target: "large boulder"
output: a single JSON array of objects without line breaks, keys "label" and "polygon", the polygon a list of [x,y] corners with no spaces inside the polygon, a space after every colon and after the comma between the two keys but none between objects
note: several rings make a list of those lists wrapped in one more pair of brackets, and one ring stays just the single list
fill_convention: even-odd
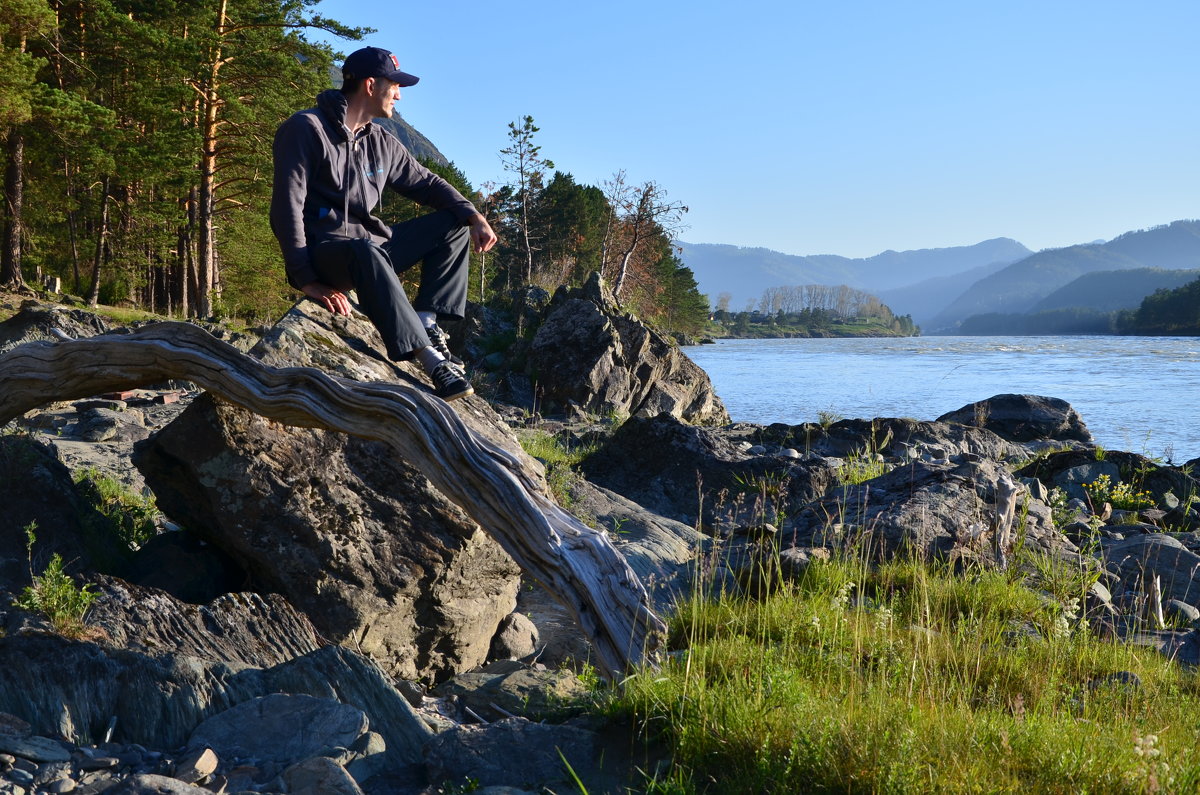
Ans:
[{"label": "large boulder", "polygon": [[[735,438],[732,431],[689,425],[667,414],[649,418],[635,417],[627,421],[582,464],[583,473],[591,481],[669,519],[695,527],[698,522],[705,527],[758,523],[819,497],[835,480],[835,468],[817,456],[802,459],[750,454],[751,445]],[[753,425],[740,431],[753,434]]]},{"label": "large boulder", "polygon": [[787,448],[828,457],[867,456],[880,455],[887,459],[903,462],[913,458],[943,459],[960,454],[971,454],[997,461],[1020,460],[1028,457],[1028,451],[1019,444],[1006,440],[989,429],[941,421],[931,422],[905,418],[879,418],[875,419],[844,419],[828,425],[809,423],[797,425],[773,424],[765,427],[754,436],[759,443],[774,448]]},{"label": "large boulder", "polygon": [[985,428],[1010,441],[1021,443],[1046,441],[1092,443],[1092,436],[1079,414],[1069,403],[1058,398],[1020,394],[1003,394],[973,403],[939,417],[938,422],[949,422]]},{"label": "large boulder", "polygon": [[0,639],[0,710],[26,720],[36,734],[101,739],[115,716],[114,741],[133,742],[151,748],[176,748],[183,745],[202,721],[241,703],[278,692],[332,699],[365,712],[374,731],[383,736],[392,764],[417,763],[430,731],[379,668],[366,658],[338,646],[327,646],[268,668],[250,668],[164,650],[158,656],[48,635],[11,634]]},{"label": "large boulder", "polygon": [[666,413],[691,423],[720,424],[729,422],[728,414],[716,394],[706,373],[689,359],[669,337],[654,330],[631,315],[622,313],[597,273],[581,288],[572,290],[560,288],[532,342],[528,358],[528,368],[544,406],[563,409],[572,405],[591,413],[651,416]]},{"label": "large boulder", "polygon": [[[499,622],[515,608],[519,570],[509,557],[463,511],[440,494],[418,470],[398,459],[391,447],[330,432],[281,426],[243,410],[205,398],[196,401],[175,421],[136,449],[134,459],[165,513],[237,560],[261,590],[280,593],[306,614],[324,637],[369,653],[393,675],[408,679],[441,678],[483,663]],[[388,363],[377,334],[363,317],[336,318],[308,301],[300,303],[267,334],[253,353],[271,366],[314,366],[336,375],[366,381],[395,381],[425,385],[416,367]],[[484,401],[472,397],[455,403],[461,417],[473,430],[511,449],[520,449]],[[533,473],[539,465],[525,458]]]},{"label": "large boulder", "polygon": [[859,484],[843,486],[805,507],[780,528],[784,545],[802,547],[854,548],[881,557],[890,557],[902,551],[926,558],[947,560],[957,556],[985,563],[997,563],[993,533],[1002,512],[1001,495],[1007,488],[1013,498],[1006,503],[1026,508],[1011,526],[1014,540],[1019,538],[1026,548],[1054,555],[1075,553],[1074,545],[1056,530],[1048,505],[1029,497],[1026,487],[1012,482],[1002,464],[963,455],[956,460],[942,463],[915,462]]},{"label": "large boulder", "polygon": [[95,565],[109,570],[120,563],[121,556],[104,530],[106,521],[81,495],[73,482],[71,474],[54,456],[53,451],[30,436],[18,433],[0,435],[0,504],[5,508],[0,513],[0,590],[17,592],[30,583],[30,560],[27,553],[27,530],[32,530],[36,538],[32,551],[32,562],[36,571],[40,572],[53,554],[60,554],[70,572],[86,571]]}]

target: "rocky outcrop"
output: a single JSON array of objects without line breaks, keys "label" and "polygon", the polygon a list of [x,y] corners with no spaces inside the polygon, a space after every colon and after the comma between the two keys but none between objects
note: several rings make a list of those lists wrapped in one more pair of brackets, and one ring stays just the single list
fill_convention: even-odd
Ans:
[{"label": "rocky outcrop", "polygon": [[[744,439],[755,431],[752,425],[731,430],[691,426],[666,414],[651,418],[630,418],[581,465],[588,479],[660,515],[693,527],[699,523],[715,533],[718,527],[763,521],[763,515],[791,509],[820,496],[834,481],[835,467],[818,456],[803,460],[750,453],[752,446]],[[765,489],[765,501],[756,501]]]},{"label": "rocky outcrop", "polygon": [[117,565],[120,558],[109,546],[101,530],[104,520],[76,489],[71,474],[46,446],[23,434],[0,434],[0,505],[5,506],[0,513],[0,590],[18,592],[30,582],[30,561],[26,550],[28,529],[33,531],[37,539],[31,554],[39,572],[54,553],[60,554],[69,572],[87,571],[97,565],[108,567]]},{"label": "rocky outcrop", "polygon": [[1092,437],[1081,417],[1069,403],[1061,399],[1034,395],[1003,394],[973,403],[939,417],[938,421],[985,428],[1010,441],[1021,443],[1045,441],[1092,443]]},{"label": "rocky outcrop", "polygon": [[1021,445],[1005,439],[988,429],[942,421],[930,422],[904,418],[878,418],[869,420],[859,419],[845,419],[826,425],[807,423],[793,426],[774,424],[765,427],[753,437],[770,452],[782,449],[792,449],[802,454],[811,453],[825,457],[878,456],[898,462],[915,459],[942,460],[955,455],[970,454],[996,461],[1022,460],[1028,457],[1028,451]]},{"label": "rocky outcrop", "polygon": [[[406,679],[439,678],[483,663],[498,623],[514,609],[519,570],[499,546],[458,508],[437,491],[419,471],[399,461],[388,446],[329,432],[282,426],[244,410],[203,398],[136,451],[135,460],[165,513],[235,559],[263,590],[282,594],[308,616],[323,636],[371,654],[392,674]],[[410,369],[396,367],[360,340],[378,341],[374,331],[362,318],[314,318],[302,303],[273,328],[254,352],[269,364],[311,366],[358,380],[418,380]],[[518,447],[481,400],[463,400],[465,417],[474,429]]]},{"label": "rocky outcrop", "polygon": [[594,414],[617,414],[650,416],[666,413],[691,423],[718,424],[729,422],[728,414],[716,394],[706,373],[692,362],[670,338],[654,330],[632,316],[621,312],[597,273],[581,289],[559,288],[532,342],[528,358],[528,368],[543,406],[548,410],[563,410],[570,405]]},{"label": "rocky outcrop", "polygon": [[780,528],[783,546],[866,550],[872,557],[887,558],[902,552],[930,559],[950,559],[953,555],[994,564],[998,562],[996,530],[1009,505],[1027,506],[1019,527],[1011,525],[1015,517],[1008,513],[1008,529],[1028,548],[1053,554],[1074,553],[1074,545],[1056,530],[1048,506],[1028,497],[1025,486],[1013,483],[1004,467],[993,462],[964,455],[954,461],[942,463],[915,462],[859,484],[843,486],[807,506]]},{"label": "rocky outcrop", "polygon": [[361,709],[384,738],[394,763],[416,762],[429,732],[403,698],[370,661],[350,651],[332,645],[263,670],[178,654],[156,656],[87,642],[72,642],[56,636],[10,635],[0,639],[0,665],[6,673],[0,680],[0,711],[9,712],[28,722],[36,733],[85,738],[103,738],[111,722],[116,741],[139,743],[149,748],[175,748],[184,744],[201,721],[238,703],[274,693],[302,694],[335,700]]}]

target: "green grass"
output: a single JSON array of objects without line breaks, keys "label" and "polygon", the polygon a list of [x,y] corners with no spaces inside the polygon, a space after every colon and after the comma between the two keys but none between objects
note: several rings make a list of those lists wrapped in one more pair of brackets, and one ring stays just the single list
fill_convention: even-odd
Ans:
[{"label": "green grass", "polygon": [[572,490],[581,477],[578,471],[579,464],[597,449],[597,445],[571,444],[542,430],[528,430],[518,432],[518,440],[526,453],[542,462],[545,468],[547,483],[558,502],[565,508],[571,508],[575,501]]},{"label": "green grass", "polygon": [[156,520],[159,515],[153,496],[140,496],[129,490],[118,480],[89,467],[73,472],[73,479],[82,495],[94,506],[104,518],[106,527],[98,528],[106,535],[114,536],[130,551],[136,550],[157,533]]},{"label": "green grass", "polygon": [[[634,718],[647,736],[671,748],[671,771],[646,786],[656,792],[770,793],[805,792],[1185,792],[1200,787],[1200,749],[1194,740],[1200,719],[1200,682],[1158,654],[1097,639],[1073,614],[1071,606],[1046,596],[1046,563],[1024,574],[978,571],[956,574],[947,567],[913,562],[886,562],[873,570],[853,559],[812,563],[803,578],[758,601],[729,595],[713,600],[693,598],[679,605],[670,622],[672,647],[683,649],[660,669],[633,675],[607,705],[612,714]],[[1099,682],[1122,672],[1137,674],[1141,686]]]}]

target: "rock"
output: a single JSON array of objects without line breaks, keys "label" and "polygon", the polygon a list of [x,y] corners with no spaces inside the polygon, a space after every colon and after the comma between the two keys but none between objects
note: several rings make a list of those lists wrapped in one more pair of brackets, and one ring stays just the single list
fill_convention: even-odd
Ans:
[{"label": "rock", "polygon": [[[1002,466],[987,460],[964,460],[958,463],[939,464],[915,463],[858,485],[846,486],[803,508],[783,526],[783,536],[796,546],[851,547],[888,557],[902,550],[936,559],[945,559],[953,555],[984,563],[997,563],[991,526],[997,518],[997,494],[1007,472]],[[1027,513],[1023,518],[1024,546],[1050,554],[1071,556],[1076,547],[1055,529],[1048,506],[1029,499]],[[1017,505],[1025,504],[1023,486],[1014,484]]]},{"label": "rock", "polygon": [[577,484],[574,490],[575,503],[574,509],[582,515],[594,517],[598,525],[607,529],[614,543],[646,588],[658,609],[665,610],[675,604],[679,597],[690,591],[695,559],[710,546],[711,539],[690,526],[657,514],[614,492],[584,480]]},{"label": "rock", "polygon": [[763,427],[755,434],[756,438],[766,443],[831,458],[845,458],[849,456],[882,455],[888,462],[905,463],[912,459],[944,460],[951,456],[970,454],[997,461],[1020,460],[1028,457],[1028,451],[1020,445],[1004,439],[987,429],[942,422],[928,422],[905,418],[878,418],[874,419],[845,419],[826,426],[814,422],[791,426],[779,423]]},{"label": "rock", "polygon": [[528,368],[547,406],[562,409],[572,402],[594,415],[618,412],[628,415],[656,416],[662,412],[691,423],[723,424],[730,420],[706,373],[693,363],[671,340],[630,315],[621,312],[597,273],[580,289],[559,288],[529,350]]},{"label": "rock", "polygon": [[0,504],[5,508],[0,513],[0,590],[18,593],[30,583],[29,564],[26,554],[26,528],[34,526],[37,542],[33,551],[40,571],[55,552],[61,555],[70,574],[94,568],[98,562],[115,566],[118,558],[111,552],[112,542],[102,531],[106,521],[80,495],[69,472],[44,445],[22,434],[0,434]]},{"label": "rock", "polygon": [[[1044,456],[1020,470],[1019,475],[1036,477],[1066,489],[1072,484],[1094,481],[1096,476],[1107,473],[1114,487],[1118,482],[1126,482],[1134,490],[1148,492],[1156,507],[1169,510],[1163,519],[1166,523],[1186,524],[1195,517],[1195,510],[1184,504],[1189,496],[1200,493],[1200,480],[1196,479],[1189,468],[1165,466],[1138,454],[1119,451],[1105,451],[1102,462],[1097,460],[1095,451],[1063,451]],[[1084,498],[1082,491],[1071,487],[1072,496]]]},{"label": "rock", "polygon": [[55,342],[60,339],[52,330],[57,329],[74,338],[84,338],[107,332],[110,328],[106,321],[98,315],[86,311],[45,304],[31,300],[25,302],[17,314],[0,323],[0,354],[27,342],[44,341]]},{"label": "rock", "polygon": [[1081,417],[1067,402],[1060,399],[1033,395],[1002,394],[973,403],[939,417],[938,421],[985,428],[1010,441],[1021,443],[1046,440],[1059,441],[1077,441],[1091,445],[1092,437]]},{"label": "rock", "polygon": [[362,791],[354,779],[345,769],[326,757],[314,757],[289,767],[283,772],[282,777],[290,795],[362,795]]},{"label": "rock", "polygon": [[[261,590],[279,592],[304,613],[325,638],[354,645],[380,661],[389,674],[404,679],[441,678],[483,663],[499,621],[514,609],[519,570],[497,544],[414,469],[398,459],[389,446],[321,431],[282,427],[243,410],[199,398],[174,422],[135,449],[134,460],[157,495],[159,507],[176,521],[235,559]],[[317,366],[333,374],[363,380],[418,381],[411,366],[392,366],[381,352],[383,343],[364,317],[336,318],[304,301],[274,327],[254,353],[272,366]],[[486,402],[471,397],[455,404],[460,416],[474,431],[511,449],[520,449]],[[531,476],[539,478],[537,465],[529,460]]]},{"label": "rock", "polygon": [[559,719],[579,711],[579,706],[576,702],[588,692],[586,687],[573,673],[558,671],[523,669],[506,673],[467,672],[441,685],[434,691],[441,697],[455,696],[464,704],[486,719],[496,719],[515,715],[533,720]]},{"label": "rock", "polygon": [[[582,462],[581,469],[588,480],[618,494],[659,515],[695,528],[698,522],[709,529],[719,522],[750,523],[773,517],[778,510],[788,511],[821,495],[835,480],[836,469],[822,459],[807,461],[749,456],[737,448],[738,439],[729,431],[688,425],[673,417],[662,415],[651,418],[633,417],[622,425],[597,451]],[[754,502],[764,488],[769,492],[767,505]]]},{"label": "rock", "polygon": [[243,591],[249,582],[249,575],[231,557],[186,529],[158,533],[134,552],[122,572],[124,579],[135,585],[161,590],[181,601],[198,605],[210,602],[225,594]]},{"label": "rock", "polygon": [[331,645],[265,670],[202,660],[175,653],[155,658],[132,651],[103,648],[93,643],[71,642],[55,636],[8,636],[0,638],[0,710],[11,712],[32,724],[36,731],[67,736],[101,736],[113,715],[117,718],[115,740],[136,741],[153,748],[174,748],[183,745],[198,723],[243,701],[278,693],[292,693],[336,700],[364,711],[386,742],[389,764],[408,764],[417,761],[429,731],[374,663],[346,649]]},{"label": "rock", "polygon": [[213,795],[210,791],[201,787],[191,785],[177,779],[159,775],[149,774],[134,774],[114,787],[105,791],[110,795]]},{"label": "rock", "polygon": [[317,650],[321,644],[311,623],[278,595],[261,596],[254,593],[224,594],[203,607],[184,603],[160,591],[135,586],[117,579],[100,576],[96,578],[99,595],[88,620],[103,631],[111,645],[152,655],[170,653],[233,665],[269,668]]},{"label": "rock", "polygon": [[350,749],[352,757],[345,766],[347,772],[358,782],[364,782],[385,770],[387,766],[386,743],[381,735],[373,731],[369,731],[364,736],[359,738]]},{"label": "rock", "polygon": [[563,763],[563,758],[587,785],[590,772],[595,769],[595,734],[587,729],[573,726],[536,724],[520,718],[510,718],[481,727],[463,727],[437,735],[426,747],[425,759],[430,783],[452,785],[471,779],[482,787],[501,786],[541,790],[545,786],[560,792],[575,787]]},{"label": "rock", "polygon": [[218,756],[210,747],[195,748],[176,760],[175,778],[190,784],[197,783],[216,772],[219,762]]},{"label": "rock", "polygon": [[1156,576],[1160,579],[1163,601],[1174,599],[1182,601],[1195,600],[1200,591],[1200,555],[1187,549],[1179,540],[1167,534],[1152,533],[1133,536],[1105,546],[1103,552],[1105,567],[1118,572],[1127,591],[1149,593],[1151,580]]},{"label": "rock", "polygon": [[127,442],[139,441],[149,436],[150,431],[145,428],[143,415],[135,410],[114,411],[102,408],[92,408],[80,413],[78,422],[73,429],[73,434],[86,441],[101,442],[117,439]]},{"label": "rock", "polygon": [[360,709],[332,700],[301,695],[273,694],[243,702],[232,708],[208,718],[193,731],[187,743],[190,749],[210,748],[223,758],[251,758],[285,763],[305,759],[331,747],[351,745],[368,730],[368,719]]},{"label": "rock", "polygon": [[[0,712],[0,734],[19,737],[26,737],[30,735],[32,731],[30,724],[14,715],[9,714],[4,712]],[[0,758],[0,762],[4,761]]]},{"label": "rock", "polygon": [[1186,626],[1200,620],[1200,609],[1179,599],[1170,599],[1163,602],[1164,614],[1169,624]]},{"label": "rock", "polygon": [[47,783],[42,788],[47,792],[59,795],[75,791],[77,787],[76,781],[68,777],[63,777]]},{"label": "rock", "polygon": [[0,734],[0,751],[24,759],[39,763],[64,762],[71,760],[71,753],[60,743],[45,737],[37,736],[29,736],[23,737],[4,734]]},{"label": "rock", "polygon": [[539,639],[537,628],[529,618],[516,611],[503,619],[492,641],[489,659],[518,659],[531,655],[536,651]]}]

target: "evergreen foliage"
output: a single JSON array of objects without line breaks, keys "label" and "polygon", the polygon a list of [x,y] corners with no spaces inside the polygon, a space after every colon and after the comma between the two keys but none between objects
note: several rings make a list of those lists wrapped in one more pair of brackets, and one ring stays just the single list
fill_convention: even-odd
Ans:
[{"label": "evergreen foliage", "polygon": [[[37,286],[47,277],[60,277],[67,291],[96,302],[184,317],[221,315],[252,323],[269,322],[294,301],[268,221],[272,166],[271,144],[277,125],[331,85],[336,52],[305,37],[308,30],[323,30],[353,41],[364,33],[313,12],[317,0],[206,0],[200,3],[145,3],[123,0],[0,0],[0,134],[6,141],[7,178],[0,216],[5,229],[0,286]],[[617,289],[623,307],[671,331],[697,333],[707,321],[707,302],[670,242],[683,207],[652,181],[609,196],[602,186],[583,185],[542,155],[532,115],[511,123],[502,156],[512,177],[509,185],[485,185],[479,192],[454,164],[426,158],[425,165],[473,199],[501,237],[498,247],[486,256],[474,253],[469,298],[504,303],[515,289],[532,284],[549,290],[580,283],[597,270]],[[389,192],[379,215],[392,224],[426,211]]]},{"label": "evergreen foliage", "polygon": [[1139,308],[1133,312],[1122,312],[1117,319],[1118,330],[1124,334],[1191,336],[1200,336],[1200,277],[1183,286],[1173,290],[1161,289],[1144,299]]}]

